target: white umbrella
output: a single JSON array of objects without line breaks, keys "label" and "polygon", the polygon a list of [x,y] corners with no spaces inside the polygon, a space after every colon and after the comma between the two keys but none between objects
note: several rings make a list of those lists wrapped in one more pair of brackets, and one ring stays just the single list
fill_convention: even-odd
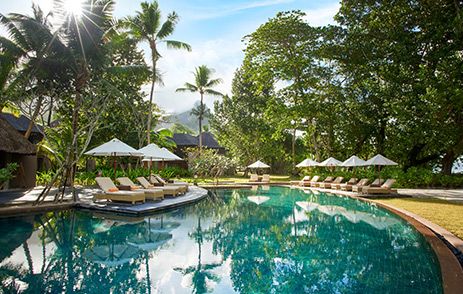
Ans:
[{"label": "white umbrella", "polygon": [[164,151],[160,147],[153,143],[150,144],[138,150],[139,152],[143,153],[143,156],[145,160],[159,159],[163,159],[165,155],[164,156]]},{"label": "white umbrella", "polygon": [[378,154],[376,155],[365,162],[365,165],[374,166],[378,166],[378,171],[379,179],[381,179],[380,171],[380,167],[383,166],[391,166],[398,165],[397,163],[387,158],[380,154]]},{"label": "white umbrella", "polygon": [[397,163],[387,158],[380,154],[378,154],[366,161],[365,165],[383,166],[394,165],[398,165]]},{"label": "white umbrella", "polygon": [[164,147],[163,148],[159,148],[159,152],[155,154],[158,156],[156,157],[151,157],[153,158],[147,157],[146,157],[141,161],[163,161],[161,162],[168,161],[181,161],[184,160]]},{"label": "white umbrella", "polygon": [[329,158],[322,162],[317,165],[319,166],[330,167],[334,169],[334,167],[339,166],[342,162],[332,157],[329,157]]},{"label": "white umbrella", "polygon": [[270,168],[270,166],[266,164],[259,160],[257,161],[252,164],[248,166],[248,168],[252,168],[256,169],[263,168]]},{"label": "white umbrella", "polygon": [[309,167],[318,166],[319,163],[313,160],[309,159],[306,159],[304,160],[298,164],[297,163],[296,167],[301,168]]},{"label": "white umbrella", "polygon": [[143,153],[144,158],[143,161],[148,161],[150,162],[149,167],[149,171],[151,175],[152,164],[152,160],[162,160],[166,157],[165,153],[162,148],[153,143],[152,143],[148,145],[138,150],[138,151]]},{"label": "white umbrella", "polygon": [[110,156],[114,157],[114,175],[116,178],[116,167],[117,169],[116,161],[116,157],[129,156],[139,156],[137,157],[143,156],[143,154],[125,143],[116,138],[115,138],[97,147],[85,152],[85,155],[100,156]]},{"label": "white umbrella", "polygon": [[266,196],[250,196],[248,197],[247,197],[249,201],[256,203],[258,205],[259,205],[269,200],[270,198]]},{"label": "white umbrella", "polygon": [[356,167],[360,166],[364,166],[366,162],[360,158],[355,155],[353,155],[342,163],[341,164],[340,166],[347,167],[353,167],[354,169],[354,177],[355,175]]},{"label": "white umbrella", "polygon": [[364,166],[366,162],[366,161],[363,160],[355,155],[352,156],[340,164],[340,166],[347,167],[351,167]]},{"label": "white umbrella", "polygon": [[322,166],[329,167],[339,166],[342,162],[332,157],[329,157],[329,158],[322,162],[318,164],[318,166]]}]

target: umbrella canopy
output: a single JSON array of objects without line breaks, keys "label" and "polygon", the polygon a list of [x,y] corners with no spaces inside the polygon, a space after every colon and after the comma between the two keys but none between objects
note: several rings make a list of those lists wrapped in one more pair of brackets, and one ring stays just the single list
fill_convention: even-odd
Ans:
[{"label": "umbrella canopy", "polygon": [[373,157],[366,161],[365,165],[379,166],[383,166],[398,165],[397,163],[387,158],[380,154],[377,154],[377,155]]},{"label": "umbrella canopy", "polygon": [[165,156],[164,152],[160,147],[153,143],[150,144],[138,150],[139,152],[143,153],[144,160],[148,160],[146,161],[157,159],[164,159]]},{"label": "umbrella canopy", "polygon": [[366,162],[360,158],[355,155],[353,155],[348,159],[341,163],[340,166],[347,167],[351,167],[364,166]]},{"label": "umbrella canopy", "polygon": [[317,165],[319,166],[332,167],[341,165],[342,162],[332,157],[329,157],[329,158],[322,162]]},{"label": "umbrella canopy", "polygon": [[139,156],[137,157],[143,156],[143,154],[125,143],[116,138],[115,138],[101,145],[86,152],[85,151],[85,155],[100,156]]},{"label": "umbrella canopy", "polygon": [[259,160],[257,161],[252,164],[247,167],[249,168],[270,168],[270,166],[266,164]]},{"label": "umbrella canopy", "polygon": [[184,160],[167,149],[163,147],[164,148],[159,148],[159,151],[156,153],[156,157],[153,157],[145,156],[146,157],[142,160],[145,161],[151,161],[149,160],[156,161],[171,161]]},{"label": "umbrella canopy", "polygon": [[313,160],[309,159],[306,159],[304,160],[298,164],[297,163],[296,167],[301,168],[309,167],[318,166],[319,163]]}]

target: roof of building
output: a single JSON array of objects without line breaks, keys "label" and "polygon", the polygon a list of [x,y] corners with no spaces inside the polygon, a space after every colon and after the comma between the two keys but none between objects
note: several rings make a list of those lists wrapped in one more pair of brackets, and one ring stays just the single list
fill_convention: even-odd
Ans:
[{"label": "roof of building", "polygon": [[36,154],[36,147],[19,132],[4,119],[0,116],[0,138],[2,138],[0,141],[0,151],[2,151],[10,153],[23,154],[25,155]]},{"label": "roof of building", "polygon": [[[177,133],[173,134],[173,140],[179,148],[180,147],[187,147],[198,146],[199,144],[199,134],[198,136],[194,136],[187,134],[186,134]],[[204,147],[215,149],[223,148],[223,147],[219,145],[215,138],[213,134],[209,132],[203,132],[202,135],[202,143]]]},{"label": "roof of building", "polygon": [[[21,115],[18,117],[12,114],[8,113],[1,113],[0,116],[2,118],[6,121],[14,128],[18,131],[23,133],[26,132],[29,125],[30,119],[23,115]],[[34,124],[29,140],[30,141],[35,144],[39,142],[43,139],[44,135],[43,134],[43,127],[39,125],[35,124]]]}]

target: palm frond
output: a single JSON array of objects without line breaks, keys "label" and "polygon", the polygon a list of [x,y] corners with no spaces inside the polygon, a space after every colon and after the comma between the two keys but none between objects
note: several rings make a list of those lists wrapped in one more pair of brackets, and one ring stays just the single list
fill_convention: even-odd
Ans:
[{"label": "palm frond", "polygon": [[162,40],[169,36],[174,32],[176,24],[178,23],[178,19],[179,19],[178,15],[174,12],[170,13],[172,14],[169,14],[167,19],[163,24],[159,30],[157,34],[157,38],[161,40]]},{"label": "palm frond", "polygon": [[203,91],[207,94],[214,96],[218,96],[222,97],[225,96],[221,93],[217,91],[210,89],[206,89]]},{"label": "palm frond", "polygon": [[186,43],[178,41],[170,40],[166,40],[163,42],[165,42],[168,48],[175,49],[182,49],[186,50],[190,52],[192,49],[190,45]]},{"label": "palm frond", "polygon": [[183,88],[180,88],[176,89],[176,92],[197,92],[199,91],[198,87],[190,83],[185,83]]},{"label": "palm frond", "polygon": [[215,79],[213,79],[208,82],[205,86],[208,88],[210,88],[218,85],[224,82],[223,81],[223,80],[219,78]]}]

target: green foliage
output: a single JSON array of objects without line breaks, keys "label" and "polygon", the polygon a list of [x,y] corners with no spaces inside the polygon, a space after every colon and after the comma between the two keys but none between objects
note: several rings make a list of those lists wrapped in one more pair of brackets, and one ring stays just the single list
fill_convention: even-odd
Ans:
[{"label": "green foliage", "polygon": [[0,168],[0,190],[6,182],[15,177],[15,173],[19,165],[16,163],[10,163],[4,168]]},{"label": "green foliage", "polygon": [[209,149],[204,149],[201,151],[195,148],[191,148],[187,150],[188,154],[188,163],[189,169],[193,175],[202,176],[200,177],[207,176],[217,178],[227,173],[235,174],[236,165],[235,161],[223,155],[218,154],[217,150]]},{"label": "green foliage", "polygon": [[[94,172],[89,172],[83,171],[77,172],[75,180],[75,184],[80,185],[87,186],[96,185],[95,179],[98,174],[104,177],[109,177],[114,180],[114,170],[109,167],[100,167]],[[162,177],[167,179],[183,177],[188,177],[192,174],[187,170],[177,167],[167,167],[160,170],[153,169],[152,173],[158,174]],[[150,173],[149,169],[141,168],[126,169],[128,170],[116,169],[116,177],[128,177],[136,183],[136,178],[141,176],[148,177]],[[39,172],[36,177],[37,184],[42,185],[48,183],[54,175],[54,171],[50,171],[46,172]]]},{"label": "green foliage", "polygon": [[273,166],[288,167],[291,145],[287,143],[289,133],[295,128],[306,133],[302,140],[305,147],[300,159],[313,154],[318,161],[330,156],[342,159],[355,154],[365,158],[380,153],[399,162],[404,171],[414,167],[422,167],[431,170],[442,166],[442,173],[449,174],[453,164],[463,152],[463,75],[461,70],[463,39],[461,20],[462,3],[440,3],[433,5],[423,2],[400,1],[402,2],[343,1],[336,18],[339,24],[325,27],[312,27],[307,23],[305,14],[300,11],[280,12],[244,39],[246,45],[244,62],[235,75],[232,87],[232,96],[216,103],[213,124],[219,135],[219,142],[244,164],[264,156]]}]

